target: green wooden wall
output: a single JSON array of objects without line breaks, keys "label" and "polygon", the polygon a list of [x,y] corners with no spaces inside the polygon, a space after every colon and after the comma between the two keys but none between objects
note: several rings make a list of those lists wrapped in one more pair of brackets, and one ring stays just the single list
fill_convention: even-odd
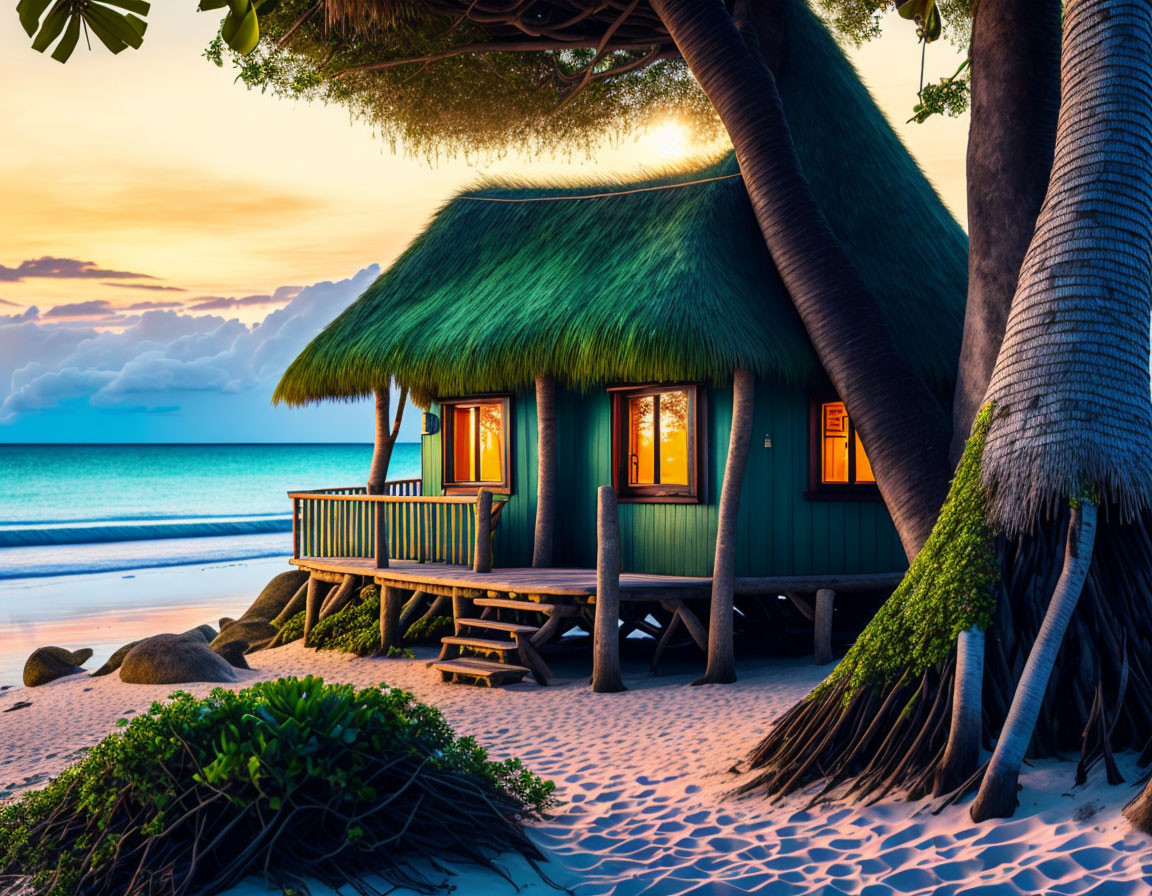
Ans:
[{"label": "green wooden wall", "polygon": [[[901,571],[907,565],[899,539],[882,502],[807,501],[809,448],[808,399],[804,392],[757,382],[752,440],[740,506],[737,576]],[[731,389],[706,387],[705,501],[700,504],[619,504],[625,571],[704,576],[711,575],[719,498],[731,419]],[[594,567],[596,552],[595,511],[597,486],[611,483],[611,404],[607,392],[578,393],[557,389],[559,496],[554,563],[558,566]],[[514,493],[504,511],[496,537],[495,563],[500,566],[528,566],[531,561],[537,477],[535,400],[531,391],[514,397],[512,460]],[[423,484],[426,495],[441,494],[441,437],[423,436]],[[771,437],[772,448],[763,448],[766,435]]]}]

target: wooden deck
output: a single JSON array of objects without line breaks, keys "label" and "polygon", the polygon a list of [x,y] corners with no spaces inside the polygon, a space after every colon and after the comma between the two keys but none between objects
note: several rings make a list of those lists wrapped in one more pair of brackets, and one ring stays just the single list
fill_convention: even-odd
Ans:
[{"label": "wooden deck", "polygon": [[[456,589],[593,599],[596,592],[596,571],[592,569],[562,568],[497,568],[488,573],[477,573],[467,566],[394,559],[386,569],[377,567],[374,560],[365,558],[323,558],[301,557],[290,561],[302,569],[335,575],[351,574],[372,577],[379,583],[451,596]],[[669,576],[623,572],[620,577],[621,600],[630,601],[650,601],[709,598],[711,591],[711,578]]]}]

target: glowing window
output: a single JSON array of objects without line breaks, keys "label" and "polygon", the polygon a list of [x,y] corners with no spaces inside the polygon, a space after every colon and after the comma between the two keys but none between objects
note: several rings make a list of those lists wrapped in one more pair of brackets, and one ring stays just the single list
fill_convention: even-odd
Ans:
[{"label": "glowing window", "polygon": [[445,481],[445,485],[458,484],[483,484],[506,485],[507,455],[506,418],[507,405],[504,399],[487,400],[464,400],[444,404]]},{"label": "glowing window", "polygon": [[665,389],[652,388],[616,391],[614,407],[618,436],[614,443],[618,489],[622,495],[652,499],[664,498],[675,499],[694,498],[696,493],[696,387],[687,386]]},{"label": "glowing window", "polygon": [[858,435],[853,427],[842,402],[827,402],[819,405],[819,484],[824,485],[866,485],[875,483],[873,472]]}]

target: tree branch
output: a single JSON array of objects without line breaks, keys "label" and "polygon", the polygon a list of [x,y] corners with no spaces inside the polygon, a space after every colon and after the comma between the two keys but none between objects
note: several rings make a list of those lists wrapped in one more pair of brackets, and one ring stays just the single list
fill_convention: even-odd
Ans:
[{"label": "tree branch", "polygon": [[[464,55],[481,54],[492,52],[539,52],[551,50],[596,49],[600,44],[590,39],[578,41],[565,41],[543,40],[508,42],[501,41],[472,43],[434,54],[368,63],[348,68],[336,73],[333,78],[341,79],[355,73],[387,69],[409,64],[428,64]],[[652,45],[651,41],[641,44],[635,44],[612,46],[612,50],[649,50]]]},{"label": "tree branch", "polygon": [[574,95],[584,88],[590,82],[596,65],[603,57],[607,51],[607,47],[613,36],[624,23],[639,4],[640,0],[631,0],[616,19],[605,31],[600,41],[595,55],[586,68],[582,80],[570,96]]},{"label": "tree branch", "polygon": [[285,33],[277,42],[277,49],[282,49],[297,31],[302,26],[314,15],[322,8],[322,0],[317,0]]}]

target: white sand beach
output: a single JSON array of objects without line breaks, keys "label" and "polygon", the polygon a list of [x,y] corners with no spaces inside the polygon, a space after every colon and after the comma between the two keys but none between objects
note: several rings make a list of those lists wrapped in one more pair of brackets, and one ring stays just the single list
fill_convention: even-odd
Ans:
[{"label": "white sand beach", "polygon": [[286,567],[282,556],[173,567],[152,567],[84,574],[0,580],[0,686],[19,685],[25,657],[37,646],[54,645],[73,650],[88,647],[95,652],[86,668],[97,669],[113,651],[126,642],[161,631],[183,631],[210,620],[215,627],[220,616],[240,616],[264,583]]},{"label": "white sand beach", "polygon": [[[731,771],[779,714],[828,673],[804,658],[743,664],[737,685],[688,687],[694,671],[684,668],[650,679],[639,666],[625,665],[627,692],[614,695],[591,694],[579,665],[559,665],[557,685],[543,689],[529,682],[496,690],[442,684],[426,663],[433,651],[420,650],[418,659],[361,659],[292,645],[250,656],[253,669],[235,687],[263,678],[311,673],[364,686],[387,682],[441,708],[459,734],[472,734],[497,757],[518,756],[535,771],[556,781],[560,804],[549,819],[532,825],[532,838],[549,857],[548,874],[581,896],[672,896],[744,893],[879,896],[886,894],[1099,894],[1105,896],[1147,894],[1152,886],[1152,842],[1131,830],[1120,813],[1140,776],[1132,754],[1119,757],[1128,784],[1110,788],[1098,767],[1083,788],[1073,788],[1074,762],[1049,761],[1024,768],[1022,804],[1013,820],[972,825],[963,804],[932,817],[923,804],[887,800],[871,807],[833,802],[808,810],[799,798],[772,804],[760,795],[732,798],[725,795],[740,779]],[[116,678],[77,675],[36,689],[16,689],[0,696],[0,794],[8,798],[43,782],[128,717],[167,695],[173,687],[126,685]],[[513,894],[518,889],[491,872],[462,868],[450,883],[462,894]],[[554,892],[519,858],[505,868],[524,894]],[[256,880],[235,889],[234,896],[255,896],[268,891]],[[212,685],[192,685],[186,690],[207,694]],[[18,700],[32,705],[9,712]]]}]

